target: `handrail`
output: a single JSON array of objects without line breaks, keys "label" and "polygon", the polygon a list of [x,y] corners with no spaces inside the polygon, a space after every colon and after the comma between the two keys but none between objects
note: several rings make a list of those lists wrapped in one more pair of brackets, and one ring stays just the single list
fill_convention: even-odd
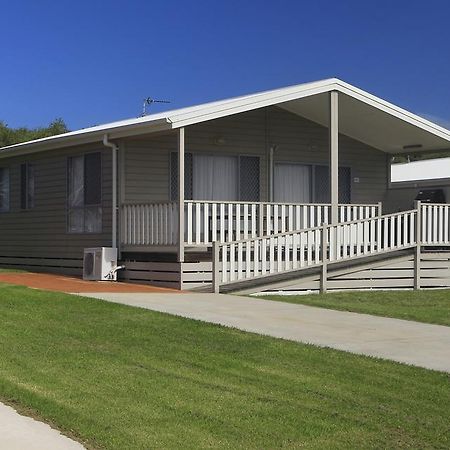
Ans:
[{"label": "handrail", "polygon": [[171,204],[175,205],[179,204],[175,201],[171,201],[157,200],[159,201],[143,202],[136,202],[130,201],[124,202],[120,205],[123,207],[130,206],[145,206],[158,205],[162,205]]},{"label": "handrail", "polygon": [[421,228],[417,226],[418,210],[410,210],[397,213],[332,225],[325,224],[321,227],[314,227],[310,229],[229,242],[215,242],[213,246],[213,271],[214,289],[218,290],[219,286],[251,279],[258,279],[304,269],[336,263],[355,258],[407,249],[416,246],[420,240],[417,234]]},{"label": "handrail", "polygon": [[[185,200],[184,203],[206,203],[211,204],[215,203],[232,204],[238,204],[245,205],[243,204],[253,205],[251,204],[260,205],[282,205],[289,206],[287,205],[298,206],[331,206],[331,203],[306,203],[284,202],[273,202],[267,201],[267,202],[237,201],[223,201],[219,200],[215,201],[211,200]],[[141,201],[130,201],[122,202],[122,206],[131,205],[143,205],[177,203],[176,201],[164,200],[153,200],[149,202]],[[339,203],[338,206],[341,207],[379,207],[381,203]]]},{"label": "handrail", "polygon": [[[331,206],[331,203],[306,203],[284,202],[269,202],[271,201],[263,202],[241,201],[233,201],[211,200],[185,200],[184,202],[185,204],[192,203],[217,204],[236,204],[245,205],[243,204],[252,205],[269,205],[302,206]],[[339,203],[338,206],[341,207],[379,207],[381,203],[365,204],[359,204],[353,203],[349,204],[343,203]]]},{"label": "handrail", "polygon": [[360,224],[368,222],[374,220],[380,220],[391,217],[414,213],[417,211],[415,210],[407,210],[407,211],[392,213],[384,215],[366,219],[360,219],[352,221],[342,222],[335,224],[323,224],[319,226],[307,228],[305,229],[280,233],[272,234],[270,235],[258,236],[254,238],[243,239],[227,242],[218,242],[219,245],[232,244],[243,243],[260,239],[267,239],[269,238],[287,236],[297,234],[301,232],[313,231],[321,229],[325,227],[327,229],[344,225]]},{"label": "handrail", "polygon": [[431,203],[420,201],[421,206],[442,206],[440,207],[450,206],[450,203]]}]

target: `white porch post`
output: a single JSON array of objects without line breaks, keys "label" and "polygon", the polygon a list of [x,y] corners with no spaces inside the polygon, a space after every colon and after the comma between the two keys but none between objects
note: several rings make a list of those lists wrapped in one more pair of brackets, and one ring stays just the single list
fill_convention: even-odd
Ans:
[{"label": "white porch post", "polygon": [[184,170],[185,150],[185,132],[184,127],[178,130],[178,262],[184,262],[184,195],[185,197],[184,188],[184,176],[185,168]]},{"label": "white porch post", "polygon": [[331,211],[331,224],[338,224],[338,200],[339,196],[338,191],[338,177],[339,145],[339,126],[338,128],[339,115],[338,100],[339,100],[337,91],[331,91],[330,94],[329,125],[329,148],[330,170],[330,189]]},{"label": "white porch post", "polygon": [[117,249],[117,219],[118,215],[117,213],[118,206],[117,197],[118,199],[117,190],[117,184],[118,186],[117,179],[118,179],[117,175],[118,153],[118,149],[116,145],[112,149],[112,247]]}]

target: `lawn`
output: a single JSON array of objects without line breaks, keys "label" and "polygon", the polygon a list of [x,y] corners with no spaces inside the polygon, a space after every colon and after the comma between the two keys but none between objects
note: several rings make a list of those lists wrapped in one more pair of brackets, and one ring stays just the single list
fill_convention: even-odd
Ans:
[{"label": "lawn", "polygon": [[27,272],[27,271],[22,269],[16,268],[0,268],[0,274],[5,273],[20,273]]},{"label": "lawn", "polygon": [[450,326],[450,290],[422,290],[420,291],[368,291],[338,292],[323,294],[297,295],[270,295],[262,297],[255,297],[285,302],[301,304],[346,311],[350,311],[375,315]]},{"label": "lawn", "polygon": [[408,366],[271,338],[136,308],[74,296],[3,285],[0,290],[0,399],[23,411],[49,422],[93,448],[126,449],[171,448],[265,448],[450,448],[449,375]]}]

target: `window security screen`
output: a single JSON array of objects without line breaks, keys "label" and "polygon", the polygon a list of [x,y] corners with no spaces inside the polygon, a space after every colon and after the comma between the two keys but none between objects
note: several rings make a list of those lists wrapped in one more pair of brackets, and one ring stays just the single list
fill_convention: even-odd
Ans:
[{"label": "window security screen", "polygon": [[10,201],[10,187],[9,168],[0,168],[0,212],[5,212],[9,211]]},{"label": "window security screen", "polygon": [[[314,201],[318,203],[330,203],[330,182],[329,167],[321,165],[315,167],[314,185],[315,199]],[[339,167],[338,172],[339,203],[351,203],[351,171],[349,167]]]},{"label": "window security screen", "polygon": [[21,209],[32,209],[35,205],[35,174],[34,165],[27,163],[21,165]]},{"label": "window security screen", "polygon": [[99,152],[68,158],[68,231],[75,233],[99,233],[102,229],[101,186],[101,153]]}]

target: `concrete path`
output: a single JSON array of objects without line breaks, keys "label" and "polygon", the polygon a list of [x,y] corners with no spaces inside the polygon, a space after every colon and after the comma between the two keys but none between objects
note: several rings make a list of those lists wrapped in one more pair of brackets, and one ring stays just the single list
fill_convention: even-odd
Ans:
[{"label": "concrete path", "polygon": [[12,408],[0,403],[0,449],[11,450],[82,450],[85,448],[80,444],[62,435],[56,430],[52,428],[48,425],[37,421],[31,418],[20,415]]},{"label": "concrete path", "polygon": [[313,307],[231,295],[190,293],[181,294],[107,293],[82,294],[82,295],[163,312],[237,328],[242,330],[351,352],[378,357],[436,370],[450,372],[450,327],[373,316],[365,314],[337,311]]}]

